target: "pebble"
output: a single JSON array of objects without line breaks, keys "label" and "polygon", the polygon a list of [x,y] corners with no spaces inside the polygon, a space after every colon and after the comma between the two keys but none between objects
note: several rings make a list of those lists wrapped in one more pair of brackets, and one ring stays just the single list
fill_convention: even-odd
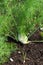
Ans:
[{"label": "pebble", "polygon": [[14,61],[11,57],[10,60],[12,63]]},{"label": "pebble", "polygon": [[43,28],[40,28],[41,31],[43,31]]},{"label": "pebble", "polygon": [[19,54],[22,52],[18,51]]}]

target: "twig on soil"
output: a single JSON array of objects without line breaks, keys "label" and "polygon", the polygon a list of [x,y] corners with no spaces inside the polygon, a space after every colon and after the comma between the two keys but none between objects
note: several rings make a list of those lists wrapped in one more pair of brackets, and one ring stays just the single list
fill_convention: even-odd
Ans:
[{"label": "twig on soil", "polygon": [[30,43],[31,45],[31,42],[34,43],[36,43],[43,42],[43,40],[39,41],[36,40],[36,41],[29,41],[25,44],[29,44]]}]

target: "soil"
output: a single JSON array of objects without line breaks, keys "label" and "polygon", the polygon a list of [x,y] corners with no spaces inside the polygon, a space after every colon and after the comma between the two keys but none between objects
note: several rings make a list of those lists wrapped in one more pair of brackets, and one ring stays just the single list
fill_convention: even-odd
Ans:
[{"label": "soil", "polygon": [[[12,52],[10,58],[9,56],[9,61],[3,64],[4,65],[43,65],[43,43],[34,43],[36,44],[32,43],[31,44],[25,45],[17,44],[18,49],[19,48],[16,52]],[[11,57],[13,60],[12,62],[10,59]]]},{"label": "soil", "polygon": [[[17,43],[18,50],[14,52],[12,52],[11,55],[10,54],[9,61],[4,63],[3,65],[43,65],[43,42],[39,42],[37,43],[35,42],[35,43],[33,43],[31,42],[31,44],[23,45],[23,44],[21,44],[20,42]],[[30,40],[41,40],[41,37],[40,38],[39,31],[33,35],[32,37],[30,37]],[[9,39],[9,42],[12,42],[11,40],[11,38]],[[14,39],[13,42],[14,42]],[[18,44],[18,43],[20,43]],[[11,60],[12,59],[12,60]]]},{"label": "soil", "polygon": [[28,40],[34,41],[37,40],[35,41],[39,40],[43,40],[43,39],[40,34],[41,31],[39,30],[37,30],[33,35],[28,38]]}]

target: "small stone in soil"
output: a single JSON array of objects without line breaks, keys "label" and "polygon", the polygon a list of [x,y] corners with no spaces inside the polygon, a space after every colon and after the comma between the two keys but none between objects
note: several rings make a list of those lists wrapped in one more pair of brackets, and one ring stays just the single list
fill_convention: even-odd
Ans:
[{"label": "small stone in soil", "polygon": [[43,28],[40,28],[41,31],[43,31]]},{"label": "small stone in soil", "polygon": [[18,51],[19,54],[22,52]]},{"label": "small stone in soil", "polygon": [[10,60],[12,63],[14,61],[11,57]]},{"label": "small stone in soil", "polygon": [[25,60],[22,62],[25,63]]}]

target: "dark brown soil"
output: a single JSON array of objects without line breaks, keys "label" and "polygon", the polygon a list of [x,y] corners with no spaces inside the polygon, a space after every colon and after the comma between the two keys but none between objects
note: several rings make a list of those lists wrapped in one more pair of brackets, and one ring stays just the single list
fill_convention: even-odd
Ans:
[{"label": "dark brown soil", "polygon": [[[3,64],[4,65],[43,65],[43,42],[36,43],[32,43],[31,41],[31,44],[25,45],[21,44],[20,42],[20,45],[18,41],[17,45],[18,49],[16,52],[12,52],[9,58],[9,61]],[[29,40],[41,40],[41,38],[39,34],[39,31],[38,31],[30,37]],[[14,43],[14,40],[12,39],[10,37],[9,42],[13,42],[11,41],[13,40]],[[10,59],[11,57],[13,60],[12,62]]]},{"label": "dark brown soil", "polygon": [[[15,52],[12,52],[11,56],[10,55],[9,61],[3,64],[4,65],[43,65],[43,43],[34,43],[36,44],[32,43],[27,45],[23,45],[17,44],[17,45],[19,49]],[[12,62],[10,59],[11,58],[14,60]]]},{"label": "dark brown soil", "polygon": [[40,32],[42,31],[38,30],[33,34],[33,35],[28,38],[29,40],[33,41],[37,40],[35,41],[39,40],[43,40],[43,37],[41,37]]}]

